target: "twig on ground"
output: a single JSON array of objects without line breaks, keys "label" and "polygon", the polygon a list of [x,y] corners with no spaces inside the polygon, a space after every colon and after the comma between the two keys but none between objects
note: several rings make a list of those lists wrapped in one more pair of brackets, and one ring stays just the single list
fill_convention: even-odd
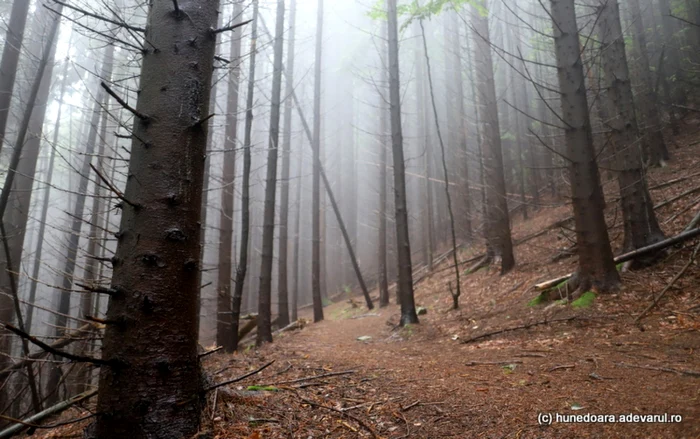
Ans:
[{"label": "twig on ground", "polygon": [[548,372],[552,372],[557,370],[566,369],[571,369],[576,367],[576,365],[574,364],[570,364],[568,365],[559,365],[552,367],[549,370],[548,368]]},{"label": "twig on ground", "polygon": [[315,407],[322,408],[338,413],[356,422],[361,426],[367,430],[374,438],[378,438],[377,434],[374,431],[370,426],[360,419],[341,410],[331,407],[316,403],[303,397],[299,397],[303,402],[307,404]]},{"label": "twig on ground", "polygon": [[625,363],[614,363],[617,367],[634,368],[643,369],[664,372],[673,373],[681,375],[687,375],[696,377],[700,377],[700,371],[687,370],[677,369],[665,367],[659,367],[643,365],[636,365]]},{"label": "twig on ground", "polygon": [[486,338],[508,332],[510,332],[522,329],[526,329],[537,326],[542,325],[553,323],[565,322],[569,322],[579,318],[580,317],[574,316],[571,317],[540,321],[523,325],[499,330],[490,332],[466,339],[460,342],[464,344],[476,341],[481,339]]},{"label": "twig on ground", "polygon": [[350,371],[334,372],[313,376],[309,376],[297,379],[291,380],[275,383],[272,385],[291,384],[298,383],[302,382],[321,378],[325,378],[334,376],[338,376],[357,373],[355,370],[348,370]]},{"label": "twig on ground", "polygon": [[208,392],[217,388],[238,382],[243,380],[262,371],[271,365],[276,361],[274,359],[268,363],[258,368],[239,377],[220,383],[215,384],[205,389],[204,388],[204,392]]},{"label": "twig on ground", "polygon": [[483,361],[485,362],[477,361],[471,361],[465,364],[465,366],[487,365],[491,365],[512,364],[521,364],[524,362],[521,360],[504,360],[502,361]]}]

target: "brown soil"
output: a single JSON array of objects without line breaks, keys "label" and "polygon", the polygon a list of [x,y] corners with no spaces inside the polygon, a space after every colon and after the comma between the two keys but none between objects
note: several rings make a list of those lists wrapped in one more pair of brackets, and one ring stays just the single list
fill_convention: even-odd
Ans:
[{"label": "brown soil", "polygon": [[[517,269],[503,277],[485,269],[464,278],[461,309],[453,312],[447,285],[453,275],[445,263],[417,285],[417,303],[427,309],[419,325],[397,329],[398,306],[367,312],[358,298],[349,303],[347,297],[325,309],[327,320],[277,337],[274,344],[231,356],[217,353],[206,358],[205,367],[215,383],[234,378],[275,359],[275,363],[255,376],[208,394],[204,438],[396,438],[700,438],[700,336],[700,273],[695,264],[638,327],[633,321],[689,259],[694,243],[671,249],[662,262],[649,269],[622,274],[624,284],[619,292],[598,297],[588,309],[568,305],[526,306],[536,295],[531,285],[570,272],[575,266],[575,258],[549,262],[558,250],[569,246],[564,230],[554,230],[516,248]],[[538,425],[538,413],[581,414],[681,414],[681,423],[556,423],[546,427]],[[675,141],[683,147],[671,147],[674,159],[670,167],[651,171],[650,186],[700,171],[700,137],[696,130]],[[662,227],[669,237],[681,231],[698,210],[697,205],[666,224],[662,223],[698,200],[695,193],[657,211]],[[568,206],[543,209],[530,221],[514,220],[514,238],[522,238],[568,216]],[[700,184],[700,175],[681,183],[652,191],[657,204]],[[530,323],[570,317],[576,319],[507,332],[465,344],[469,337]],[[608,214],[617,251],[621,240],[620,217],[611,204]],[[43,437],[58,437],[74,426],[55,430]],[[275,386],[267,391],[249,389],[251,385]],[[350,373],[315,378],[299,379],[346,371]],[[605,186],[612,199],[616,184]],[[471,255],[464,250],[462,260]]]}]

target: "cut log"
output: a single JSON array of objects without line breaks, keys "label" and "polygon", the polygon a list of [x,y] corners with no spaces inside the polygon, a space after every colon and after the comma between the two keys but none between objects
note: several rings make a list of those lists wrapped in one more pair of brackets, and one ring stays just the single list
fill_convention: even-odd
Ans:
[{"label": "cut log", "polygon": [[70,407],[82,401],[89,399],[97,394],[97,389],[95,389],[75,396],[65,401],[63,401],[36,414],[22,421],[22,423],[17,423],[0,432],[0,439],[10,438],[11,437],[25,429],[30,428],[30,424],[35,424],[52,415],[60,413]]},{"label": "cut log", "polygon": [[[692,230],[684,232],[671,238],[658,242],[649,246],[638,249],[621,255],[614,258],[614,262],[617,264],[626,262],[664,249],[675,244],[680,243],[698,236],[700,236],[700,227]],[[539,291],[547,290],[572,277],[574,273],[571,273],[564,276],[537,284],[536,284],[534,288]]]}]

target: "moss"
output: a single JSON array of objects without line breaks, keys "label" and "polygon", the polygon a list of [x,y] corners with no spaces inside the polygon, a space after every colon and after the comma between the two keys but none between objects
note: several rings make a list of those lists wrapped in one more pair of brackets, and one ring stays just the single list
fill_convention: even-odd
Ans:
[{"label": "moss", "polygon": [[595,293],[591,291],[587,291],[581,296],[577,299],[571,303],[571,306],[575,308],[586,308],[590,307],[593,303],[596,297]]},{"label": "moss", "polygon": [[534,298],[530,301],[529,301],[527,305],[528,307],[532,307],[540,305],[546,302],[546,295],[544,292]]}]

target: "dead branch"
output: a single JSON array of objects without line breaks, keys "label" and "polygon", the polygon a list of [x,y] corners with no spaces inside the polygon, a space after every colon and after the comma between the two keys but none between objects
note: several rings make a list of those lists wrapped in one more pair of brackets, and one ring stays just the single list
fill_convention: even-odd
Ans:
[{"label": "dead branch", "polygon": [[105,82],[101,82],[101,85],[105,90],[110,95],[124,108],[140,119],[144,121],[150,119],[146,114],[141,113],[132,107],[124,100],[111,89]]},{"label": "dead branch", "polygon": [[198,355],[198,358],[203,358],[209,355],[219,351],[224,348],[222,347],[224,346],[218,346],[218,347],[202,353]]},{"label": "dead branch", "polygon": [[90,164],[90,166],[96,174],[109,188],[118,198],[130,205],[136,209],[139,209],[141,206],[128,200],[124,195],[124,194],[111,184],[107,178],[102,175],[102,174],[94,165]]},{"label": "dead branch", "polygon": [[575,368],[576,365],[574,364],[570,364],[568,365],[559,365],[552,367],[549,370],[548,368],[548,372],[552,372],[558,370],[564,369],[568,369]]},{"label": "dead branch", "polygon": [[661,292],[645,310],[635,319],[634,323],[638,324],[643,317],[652,309],[657,305],[659,301],[684,274],[687,270],[694,262],[696,258],[697,254],[700,249],[700,243],[695,248],[688,262],[684,266],[674,277],[666,286]]},{"label": "dead branch", "polygon": [[617,367],[632,368],[642,369],[649,370],[658,371],[671,373],[675,373],[681,375],[687,375],[696,377],[700,377],[700,372],[698,371],[677,369],[665,367],[657,367],[645,365],[636,365],[625,363],[614,363]]},{"label": "dead branch", "polygon": [[373,429],[364,422],[358,418],[348,413],[338,409],[313,402],[313,401],[300,397],[301,400],[305,403],[312,406],[336,412],[356,422],[370,433],[374,438],[378,438],[377,434],[375,433]]},{"label": "dead branch", "polygon": [[238,382],[243,380],[262,371],[271,365],[275,362],[275,359],[264,365],[254,370],[236,378],[220,383],[215,384],[205,389],[204,388],[204,392],[208,392],[217,388]]},{"label": "dead branch", "polygon": [[521,364],[524,362],[521,360],[504,360],[500,361],[471,361],[467,363],[465,363],[465,366],[489,365],[515,364]]},{"label": "dead branch", "polygon": [[57,0],[52,0],[56,3],[66,8],[71,9],[80,13],[86,16],[88,16],[113,24],[137,32],[145,32],[146,30],[140,27],[130,25],[93,13],[64,2]]},{"label": "dead branch", "polygon": [[8,330],[46,351],[51,354],[65,358],[74,361],[81,362],[85,362],[102,365],[107,365],[111,363],[106,360],[91,357],[72,354],[53,347],[20,330],[12,325],[6,323],[2,325]]},{"label": "dead branch", "polygon": [[[638,249],[621,255],[614,258],[615,264],[623,263],[654,252],[659,251],[676,244],[681,243],[690,239],[700,236],[700,227],[692,230],[684,232],[671,238],[658,242],[649,246]],[[551,288],[571,278],[574,273],[571,273],[566,275],[534,285],[535,290],[542,291]]]},{"label": "dead branch", "polygon": [[97,394],[97,388],[75,396],[65,401],[61,402],[7,428],[0,432],[0,439],[5,439],[13,436],[26,428],[34,426],[35,424],[48,417],[55,414],[60,413],[70,407],[82,401],[89,399]]},{"label": "dead branch", "polygon": [[321,378],[325,378],[334,376],[338,376],[357,373],[355,370],[348,370],[350,371],[334,372],[313,376],[309,376],[297,379],[286,381],[275,383],[274,385],[288,384],[292,384]]},{"label": "dead branch", "polygon": [[478,340],[500,334],[533,327],[537,326],[550,324],[553,323],[568,322],[572,321],[578,318],[576,315],[572,317],[562,318],[550,320],[545,320],[527,324],[503,329],[486,333],[467,339],[461,341],[462,344],[470,343]]},{"label": "dead branch", "polygon": [[254,20],[248,20],[243,22],[228,26],[216,29],[212,29],[211,32],[214,34],[216,34],[233,30],[250,23]]}]

